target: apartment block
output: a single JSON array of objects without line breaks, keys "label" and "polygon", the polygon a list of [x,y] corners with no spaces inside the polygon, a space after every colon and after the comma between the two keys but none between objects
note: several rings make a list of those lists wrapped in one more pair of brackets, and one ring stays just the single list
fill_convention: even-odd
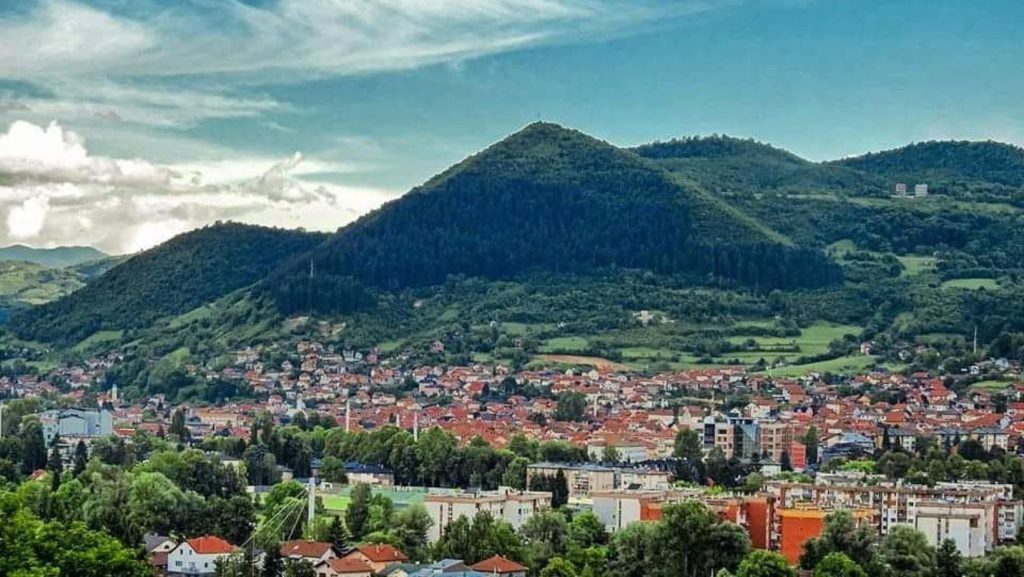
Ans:
[{"label": "apartment block", "polygon": [[550,506],[552,496],[551,492],[533,491],[521,491],[503,487],[495,491],[482,491],[472,492],[452,490],[433,490],[424,498],[424,505],[433,522],[428,532],[429,542],[436,542],[451,523],[464,516],[472,520],[479,512],[488,511],[494,518],[506,520],[516,531],[522,527],[531,516],[542,509]]}]

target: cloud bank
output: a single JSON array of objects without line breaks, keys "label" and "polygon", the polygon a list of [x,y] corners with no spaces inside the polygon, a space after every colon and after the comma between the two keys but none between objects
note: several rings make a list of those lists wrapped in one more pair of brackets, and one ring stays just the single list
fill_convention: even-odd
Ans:
[{"label": "cloud bank", "polygon": [[333,230],[390,198],[389,194],[379,190],[345,187],[315,180],[314,175],[344,169],[316,159],[308,161],[299,153],[285,160],[261,159],[205,163],[200,165],[161,166],[142,159],[124,159],[90,155],[84,138],[54,122],[45,127],[17,120],[0,137],[0,215],[4,215],[5,229],[0,232],[0,244],[23,242],[39,246],[51,246],[71,242],[93,245],[112,253],[128,253],[148,248],[180,233],[219,220],[239,220],[268,225]]}]

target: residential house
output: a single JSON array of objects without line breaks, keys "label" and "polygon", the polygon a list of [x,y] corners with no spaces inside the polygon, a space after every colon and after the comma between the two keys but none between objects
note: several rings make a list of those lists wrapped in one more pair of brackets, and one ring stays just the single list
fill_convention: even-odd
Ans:
[{"label": "residential house", "polygon": [[402,551],[388,544],[372,544],[358,547],[354,549],[341,559],[353,559],[360,560],[369,565],[373,573],[379,573],[389,565],[402,562],[409,559]]},{"label": "residential house", "polygon": [[338,557],[331,543],[299,540],[294,540],[283,543],[280,548],[280,553],[283,558],[294,560],[304,560],[309,561],[314,566],[321,562]]},{"label": "residential house", "polygon": [[472,570],[489,575],[501,577],[525,577],[527,569],[525,566],[498,555],[496,555],[471,566]]},{"label": "residential house", "polygon": [[333,558],[322,560],[314,566],[314,570],[317,577],[371,577],[374,573],[373,568],[365,561],[361,559],[352,557],[347,557],[343,558]]},{"label": "residential house", "polygon": [[191,539],[181,543],[168,554],[167,570],[169,576],[186,577],[197,577],[215,574],[216,561],[237,551],[235,547],[223,539],[210,535]]}]

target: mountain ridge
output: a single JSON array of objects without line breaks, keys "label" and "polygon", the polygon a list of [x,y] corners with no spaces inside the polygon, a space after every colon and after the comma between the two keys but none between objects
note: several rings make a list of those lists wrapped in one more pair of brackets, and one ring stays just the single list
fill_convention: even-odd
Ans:
[{"label": "mountain ridge", "polygon": [[[836,279],[825,258],[796,248],[789,240],[693,184],[681,180],[639,156],[579,132],[549,123],[534,123],[431,178],[407,194],[358,219],[274,276],[270,291],[284,311],[295,312],[312,305],[322,312],[347,309],[359,299],[360,286],[388,289],[441,284],[449,274],[501,279],[536,271],[577,272],[611,266],[713,275],[763,287],[829,284]],[[346,296],[331,308],[330,292],[339,290]],[[318,276],[308,279],[311,262]],[[793,270],[789,272],[779,265],[785,260]]]},{"label": "mountain ridge", "polygon": [[50,248],[37,248],[19,244],[0,247],[0,261],[23,261],[50,267],[66,267],[103,259],[112,256],[93,247],[87,246],[65,246]]}]

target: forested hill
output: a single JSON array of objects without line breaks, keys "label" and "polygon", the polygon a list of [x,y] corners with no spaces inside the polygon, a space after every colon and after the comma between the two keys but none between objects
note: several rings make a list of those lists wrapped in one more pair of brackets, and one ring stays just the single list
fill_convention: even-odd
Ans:
[{"label": "forested hill", "polygon": [[22,245],[14,245],[0,248],[0,261],[19,261],[28,262],[48,267],[67,267],[107,258],[108,255],[94,248],[81,246],[48,248],[48,249],[30,247]]},{"label": "forested hill", "polygon": [[968,189],[972,186],[993,185],[1016,188],[1024,187],[1024,149],[1011,145],[989,141],[983,142],[957,141],[933,141],[914,144],[901,148],[835,161],[833,165],[842,166],[882,176],[894,181],[904,181],[910,183],[927,183],[934,189],[951,188],[950,193]]},{"label": "forested hill", "polygon": [[260,280],[290,256],[306,251],[324,240],[326,235],[229,223],[210,226],[181,235],[157,247],[139,254],[110,270],[85,287],[61,299],[18,314],[10,320],[9,326],[19,338],[71,345],[100,330],[121,330],[148,326],[161,317],[182,313]]},{"label": "forested hill", "polygon": [[[785,238],[697,187],[681,180],[635,154],[558,125],[535,123],[429,180],[425,184],[346,227],[310,254],[294,260],[266,284],[282,310],[289,313],[311,307],[322,312],[349,310],[366,302],[360,285],[382,289],[437,285],[453,274],[499,279],[535,272],[579,273],[612,266],[653,270],[657,272],[708,274],[763,288],[829,285],[839,279],[838,269],[819,252],[801,250]],[[310,260],[316,273],[309,279]]]},{"label": "forested hill", "polygon": [[667,170],[687,177],[714,193],[722,195],[748,195],[761,192],[801,193],[811,190],[815,192],[830,191],[839,192],[848,191],[857,193],[872,192],[879,193],[887,189],[883,179],[844,166],[814,163],[789,152],[755,140],[714,135],[706,137],[696,136],[642,145],[631,150]]}]

